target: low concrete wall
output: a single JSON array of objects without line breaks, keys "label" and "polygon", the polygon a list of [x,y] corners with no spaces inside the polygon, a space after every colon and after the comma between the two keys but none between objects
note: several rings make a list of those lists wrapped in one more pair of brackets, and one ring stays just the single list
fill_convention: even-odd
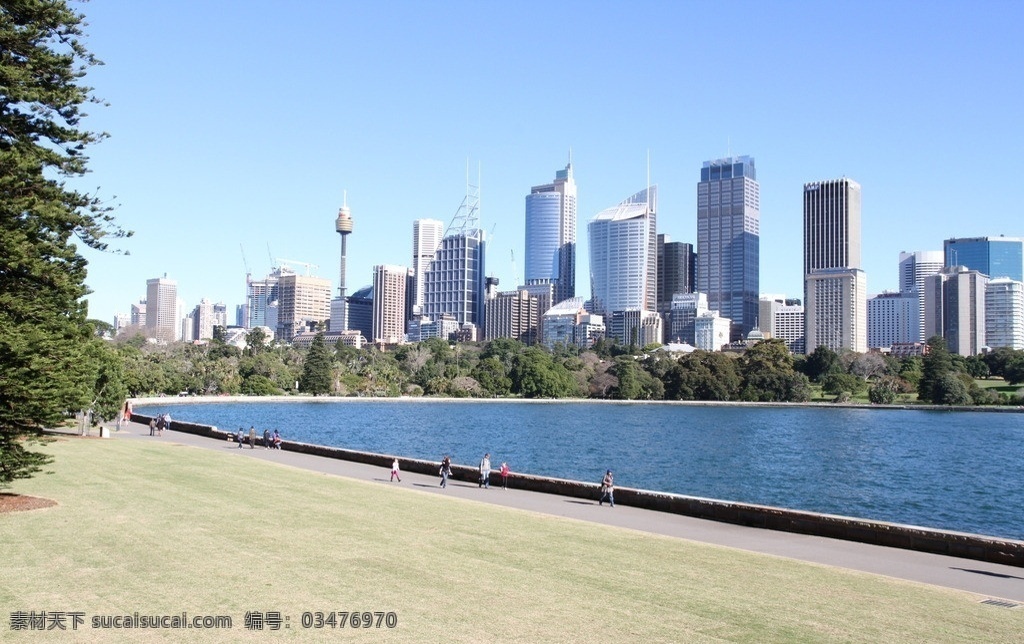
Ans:
[{"label": "low concrete wall", "polygon": [[[731,502],[621,487],[615,487],[615,499],[617,504],[739,525],[811,535],[1024,567],[1024,541],[1005,539],[833,515],[814,513],[767,506]],[[507,482],[511,488],[578,498],[598,500],[600,484],[513,473]],[[282,449],[296,452],[390,468],[395,456],[289,441],[283,441]],[[210,426],[172,420],[171,430],[222,440],[228,440],[233,434]],[[439,476],[440,462],[398,457],[403,471]],[[475,467],[453,464],[451,479],[478,483],[480,475]],[[131,421],[148,425],[151,417],[133,413]],[[490,480],[491,486],[502,484],[497,470],[492,470]]]}]

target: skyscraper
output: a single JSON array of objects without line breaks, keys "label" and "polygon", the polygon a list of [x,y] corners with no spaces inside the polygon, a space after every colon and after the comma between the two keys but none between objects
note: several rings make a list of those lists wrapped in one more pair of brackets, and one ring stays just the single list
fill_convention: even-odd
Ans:
[{"label": "skyscraper", "polygon": [[991,349],[1006,347],[1016,350],[1024,350],[1024,283],[1006,278],[997,278],[988,281],[985,294],[986,345]]},{"label": "skyscraper", "polygon": [[657,236],[656,232],[657,186],[652,186],[635,194],[618,205],[598,213],[588,225],[589,240],[592,302],[595,313],[610,317],[614,311],[637,310],[654,311],[657,303]]},{"label": "skyscraper", "polygon": [[440,246],[443,233],[443,224],[440,220],[428,219],[418,219],[413,222],[413,248],[412,267],[414,274],[413,312],[415,316],[421,314],[425,291],[424,281],[426,272],[434,258],[435,253]]},{"label": "skyscraper", "polygon": [[279,294],[279,302],[276,336],[279,340],[290,341],[298,333],[311,328],[327,320],[331,314],[330,303],[331,286],[329,280],[312,276],[294,274],[282,269],[278,284]]},{"label": "skyscraper", "polygon": [[672,242],[668,235],[660,234],[657,237],[658,246],[657,263],[658,276],[657,297],[657,311],[664,316],[670,312],[674,294],[692,293],[694,289],[694,279],[696,267],[696,258],[691,244],[680,242]]},{"label": "skyscraper", "polygon": [[927,340],[924,330],[924,281],[927,276],[936,274],[942,270],[944,263],[943,251],[915,251],[913,252],[901,252],[899,256],[899,282],[900,292],[904,294],[917,293],[918,299],[918,308],[917,319],[918,335],[910,342],[923,342]]},{"label": "skyscraper", "polygon": [[732,320],[730,341],[742,340],[756,325],[759,295],[759,185],[757,181],[754,159],[747,155],[704,162],[698,187],[696,291],[707,294],[709,308]]},{"label": "skyscraper", "polygon": [[977,270],[972,270],[955,265],[925,279],[925,331],[928,338],[938,334],[943,337],[949,350],[965,357],[981,353],[986,340],[986,319],[985,294],[988,277]]},{"label": "skyscraper", "polygon": [[1006,277],[1018,281],[1024,281],[1024,238],[1000,237],[956,238],[944,240],[945,267],[963,266],[978,271],[990,278]]},{"label": "skyscraper", "polygon": [[555,303],[575,296],[576,210],[576,189],[570,161],[564,170],[557,171],[553,183],[533,187],[526,197],[525,226],[525,283],[529,285],[549,283],[553,284]]},{"label": "skyscraper", "polygon": [[835,351],[846,349],[865,353],[867,349],[866,275],[861,268],[861,186],[854,181],[845,178],[805,184],[803,198],[804,240],[804,260],[805,350],[810,353],[822,344]]},{"label": "skyscraper", "polygon": [[485,232],[479,226],[479,187],[469,184],[467,172],[467,193],[424,274],[423,314],[436,321],[444,315],[451,315],[459,325],[471,324],[480,329],[484,325],[486,280],[485,272],[486,238]]},{"label": "skyscraper", "polygon": [[379,265],[373,268],[373,290],[372,341],[376,343],[397,344],[404,340],[406,325],[409,315],[407,308],[407,289],[412,271],[405,266]]},{"label": "skyscraper", "polygon": [[177,282],[167,278],[166,274],[161,278],[155,278],[147,280],[147,291],[145,320],[147,331],[149,336],[165,342],[171,342],[177,340],[181,337],[177,298]]}]

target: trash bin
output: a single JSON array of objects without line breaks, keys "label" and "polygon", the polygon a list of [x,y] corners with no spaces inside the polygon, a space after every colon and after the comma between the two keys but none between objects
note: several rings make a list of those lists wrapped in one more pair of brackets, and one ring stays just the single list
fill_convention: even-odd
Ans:
[{"label": "trash bin", "polygon": [[110,438],[110,428],[104,425],[99,426],[99,436],[102,438]]}]

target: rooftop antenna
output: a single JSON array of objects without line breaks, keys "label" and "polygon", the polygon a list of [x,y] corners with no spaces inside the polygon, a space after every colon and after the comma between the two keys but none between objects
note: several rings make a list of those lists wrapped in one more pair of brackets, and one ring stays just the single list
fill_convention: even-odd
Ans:
[{"label": "rooftop antenna", "polygon": [[647,154],[647,180],[646,184],[647,188],[648,202],[650,198],[650,193],[649,191],[651,186],[650,175],[650,151],[648,147]]},{"label": "rooftop antenna", "polygon": [[466,176],[466,195],[452,219],[445,233],[445,237],[455,234],[470,234],[479,228],[480,195],[479,180],[480,169],[478,165],[478,178],[476,187],[469,183],[469,161],[467,157]]}]

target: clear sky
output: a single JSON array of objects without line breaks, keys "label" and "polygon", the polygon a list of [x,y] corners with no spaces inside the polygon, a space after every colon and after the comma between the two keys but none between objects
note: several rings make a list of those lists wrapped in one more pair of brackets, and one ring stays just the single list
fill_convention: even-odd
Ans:
[{"label": "clear sky", "polygon": [[1024,184],[1024,66],[1019,59],[1024,2],[497,2],[171,1],[95,0],[80,7],[89,23],[87,45],[106,65],[92,69],[86,80],[110,107],[92,106],[86,125],[112,136],[91,150],[91,172],[82,185],[119,205],[116,216],[136,236],[115,244],[130,255],[89,252],[90,316],[108,321],[145,295],[145,280],[165,274],[175,280],[188,311],[204,298],[229,305],[229,322],[244,299],[246,265],[257,278],[269,272],[274,257],[310,262],[337,287],[340,244],[333,223],[346,190],[355,228],[348,245],[348,292],[370,283],[373,264],[411,264],[413,219],[451,220],[465,193],[467,160],[481,171],[481,224],[492,235],[486,269],[510,289],[523,274],[524,199],[531,186],[550,182],[571,151],[578,191],[578,294],[589,297],[588,220],[646,186],[648,152],[651,182],[659,185],[658,228],[676,241],[696,243],[696,187],[702,162],[731,155],[754,156],[761,190],[761,292],[802,296],[802,186],[806,182],[850,176],[863,187],[863,261],[870,293],[896,288],[899,251],[941,249],[944,238],[993,235],[1024,236],[1020,190]]}]

